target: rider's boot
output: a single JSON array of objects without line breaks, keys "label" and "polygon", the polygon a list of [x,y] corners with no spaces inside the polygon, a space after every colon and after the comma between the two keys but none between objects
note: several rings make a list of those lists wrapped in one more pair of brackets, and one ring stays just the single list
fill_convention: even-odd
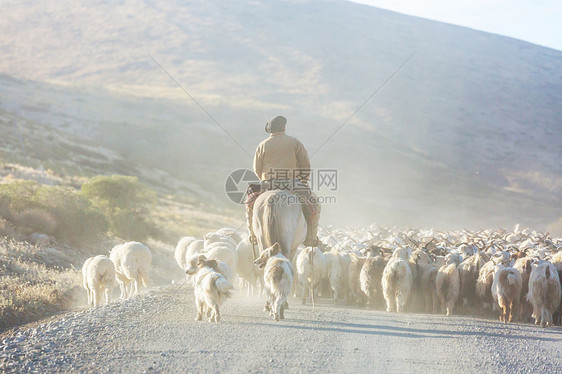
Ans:
[{"label": "rider's boot", "polygon": [[249,236],[249,240],[251,244],[257,244],[257,239],[253,231],[252,223],[253,217],[253,205],[246,204],[246,215],[248,228]]},{"label": "rider's boot", "polygon": [[304,244],[304,246],[309,247],[318,247],[321,243],[321,242],[317,236],[318,223],[318,219],[309,219],[309,222],[307,222],[307,233],[306,238]]}]

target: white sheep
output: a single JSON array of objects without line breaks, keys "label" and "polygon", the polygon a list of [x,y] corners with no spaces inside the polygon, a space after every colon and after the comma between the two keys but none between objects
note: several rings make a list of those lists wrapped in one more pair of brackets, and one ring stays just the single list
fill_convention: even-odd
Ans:
[{"label": "white sheep", "polygon": [[533,316],[535,319],[535,324],[539,324],[543,327],[553,325],[553,318],[552,314],[559,308],[561,295],[561,286],[560,281],[556,267],[548,261],[544,261],[536,266],[531,272],[529,280],[529,290],[526,298],[531,304],[533,308]]},{"label": "white sheep", "polygon": [[222,228],[216,231],[219,234],[229,237],[234,240],[238,245],[243,239],[235,228]]},{"label": "white sheep", "polygon": [[204,240],[197,239],[197,240],[192,241],[187,247],[185,254],[185,262],[187,265],[187,261],[194,256],[203,253],[204,249]]},{"label": "white sheep", "polygon": [[442,313],[448,316],[452,315],[456,303],[458,299],[460,288],[460,281],[459,272],[456,263],[453,259],[451,264],[443,266],[438,270],[435,281],[436,283],[436,289],[437,295],[441,304]]},{"label": "white sheep", "polygon": [[[126,298],[133,295],[138,295],[141,286],[148,287],[148,277],[151,267],[152,255],[148,247],[141,243],[137,242],[128,242],[123,244],[115,246],[111,251],[110,258],[115,264],[116,277],[121,289],[121,298]],[[134,291],[128,290],[128,286],[132,283]]]},{"label": "white sheep", "polygon": [[314,293],[326,273],[326,261],[322,252],[316,247],[312,248],[308,247],[301,251],[297,258],[296,265],[297,269],[298,279],[303,288],[302,303],[306,303],[306,295],[308,291],[311,297],[312,305],[315,305]]},{"label": "white sheep", "polygon": [[179,267],[183,270],[185,270],[186,262],[186,254],[188,247],[193,241],[198,240],[194,237],[190,236],[188,236],[181,238],[178,242],[176,248],[174,252],[174,257]]},{"label": "white sheep", "polygon": [[493,297],[491,293],[491,286],[493,282],[493,277],[496,264],[492,259],[484,264],[480,270],[478,278],[476,284],[476,293],[482,303],[484,307],[492,306],[492,310],[496,310],[497,308],[495,303],[493,303]]},{"label": "white sheep", "polygon": [[89,287],[88,285],[87,276],[87,272],[89,264],[93,259],[96,256],[86,259],[85,261],[82,268],[83,284],[83,288],[87,291],[88,301],[88,305],[92,306],[93,305],[93,301],[92,292]]},{"label": "white sheep", "polygon": [[334,305],[340,297],[343,297],[346,303],[348,302],[349,292],[349,269],[351,261],[350,254],[334,251],[324,253],[327,260],[327,272],[326,276],[328,277],[332,291]]},{"label": "white sheep", "polygon": [[234,240],[231,236],[222,234],[217,232],[210,232],[212,233],[207,233],[204,238],[205,245],[205,248],[209,247],[211,244],[216,243],[226,243],[230,244],[235,249],[238,243],[235,239]]},{"label": "white sheep", "polygon": [[230,243],[226,242],[217,242],[205,247],[205,254],[208,259],[213,259],[224,262],[229,266],[234,275],[237,271],[237,266],[238,258],[236,250],[236,246],[234,246]]},{"label": "white sheep", "polygon": [[294,255],[292,259],[290,259],[292,268],[293,279],[292,283],[293,293],[293,298],[297,298],[301,297],[303,292],[304,292],[300,283],[298,279],[298,276],[296,270],[296,262],[299,255],[305,247],[301,245],[299,245],[296,250]]},{"label": "white sheep", "polygon": [[117,263],[117,257],[120,256],[120,249],[123,244],[119,244],[114,246],[110,252],[110,258],[114,263],[116,274],[116,279],[121,291],[120,296],[121,299],[127,298],[129,294],[132,293],[130,289],[132,285],[129,279],[125,276],[120,267]]},{"label": "white sheep", "polygon": [[[561,287],[562,285],[562,247],[558,247],[559,252],[555,254],[551,257],[550,261],[556,268],[558,272],[559,278],[561,282]],[[553,322],[559,324],[562,320],[562,300],[561,300],[557,315],[557,319]]]},{"label": "white sheep", "polygon": [[248,283],[247,295],[250,296],[250,293],[254,294],[255,289],[258,287],[258,283],[263,286],[263,281],[262,272],[255,266],[253,262],[259,255],[259,250],[257,246],[253,246],[247,238],[246,240],[241,241],[236,248],[237,258],[237,272],[240,278],[241,278]]},{"label": "white sheep", "polygon": [[407,300],[408,300],[412,286],[413,280],[410,266],[408,260],[398,256],[398,255],[391,258],[384,269],[381,283],[384,297],[387,305],[386,312],[391,312],[395,310],[399,313],[404,312]]},{"label": "white sheep", "polygon": [[107,256],[101,255],[92,258],[87,265],[86,277],[88,288],[90,291],[92,296],[93,306],[95,307],[101,304],[102,295],[105,295],[105,304],[108,304],[110,300],[110,295],[114,286],[116,278],[116,274],[114,264]]}]

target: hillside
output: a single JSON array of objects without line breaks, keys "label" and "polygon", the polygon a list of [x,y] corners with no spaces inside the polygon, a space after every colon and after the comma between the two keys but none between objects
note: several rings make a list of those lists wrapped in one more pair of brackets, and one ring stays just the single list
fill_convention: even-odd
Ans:
[{"label": "hillside", "polygon": [[[224,181],[231,170],[250,166],[254,148],[264,136],[263,125],[268,118],[281,112],[289,118],[288,131],[306,143],[315,168],[338,169],[337,204],[325,207],[323,223],[352,224],[376,221],[393,224],[455,227],[522,224],[542,228],[561,217],[562,175],[562,52],[511,39],[341,1],[178,1],[159,4],[144,0],[125,1],[115,5],[99,0],[81,4],[67,0],[36,5],[35,2],[3,1],[0,11],[10,15],[1,23],[0,64],[0,128],[5,136],[0,149],[2,159],[58,170],[65,174],[118,173],[138,175],[147,182],[239,212],[223,194]],[[387,78],[411,55],[412,59],[336,134],[322,145]],[[240,144],[236,143],[188,97],[150,56],[154,57]]]}]

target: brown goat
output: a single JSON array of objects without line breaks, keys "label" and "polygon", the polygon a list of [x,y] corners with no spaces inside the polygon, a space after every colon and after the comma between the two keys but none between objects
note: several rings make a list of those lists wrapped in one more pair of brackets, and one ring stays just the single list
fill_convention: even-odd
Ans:
[{"label": "brown goat", "polygon": [[438,271],[436,277],[436,286],[437,294],[440,300],[442,313],[448,316],[452,315],[456,303],[458,299],[460,286],[459,273],[455,263],[450,263],[452,264],[443,266]]},{"label": "brown goat", "polygon": [[386,265],[386,262],[382,256],[378,255],[379,256],[367,258],[362,267],[360,274],[360,283],[361,289],[366,296],[367,300],[367,305],[373,309],[376,305],[382,305],[383,299],[381,282],[384,269]]},{"label": "brown goat", "polygon": [[514,315],[517,311],[521,293],[522,279],[521,275],[517,269],[510,267],[503,267],[496,270],[492,287],[492,293],[496,302],[500,308],[500,313],[499,320],[505,322],[512,322]]},{"label": "brown goat", "polygon": [[488,260],[488,256],[483,253],[477,253],[467,258],[458,266],[460,282],[459,301],[462,305],[468,308],[472,305],[475,305],[477,300],[476,289],[476,283],[481,269]]}]

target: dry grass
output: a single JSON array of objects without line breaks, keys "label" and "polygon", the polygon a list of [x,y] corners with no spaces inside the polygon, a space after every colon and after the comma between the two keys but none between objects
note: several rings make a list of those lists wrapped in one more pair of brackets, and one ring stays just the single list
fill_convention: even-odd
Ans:
[{"label": "dry grass", "polygon": [[65,309],[74,303],[76,298],[77,287],[80,283],[80,274],[70,266],[69,257],[66,253],[55,249],[44,249],[25,242],[18,241],[4,237],[0,237],[0,331],[10,327],[32,321]]}]

